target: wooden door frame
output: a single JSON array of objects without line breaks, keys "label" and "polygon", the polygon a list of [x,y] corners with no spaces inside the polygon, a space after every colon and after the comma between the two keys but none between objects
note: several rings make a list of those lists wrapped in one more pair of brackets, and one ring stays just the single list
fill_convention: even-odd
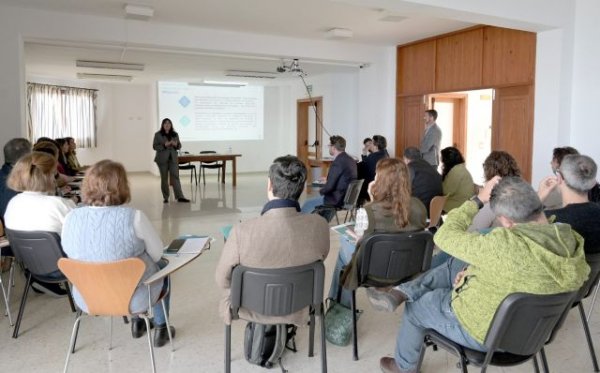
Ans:
[{"label": "wooden door frame", "polygon": [[[310,186],[312,179],[311,165],[310,164],[309,159],[321,159],[323,142],[322,143],[323,122],[323,97],[321,96],[297,100],[297,157],[307,166],[307,184]],[[316,144],[313,152],[309,151],[308,137],[309,135],[309,119],[308,110],[313,110],[311,106],[315,105],[317,109],[317,114],[315,118],[316,124],[315,132],[316,136]]]},{"label": "wooden door frame", "polygon": [[466,136],[467,130],[468,94],[460,93],[444,93],[440,94],[431,94],[431,107],[435,110],[435,102],[449,102],[454,104],[454,108],[453,112],[454,116],[453,121],[453,137],[452,142],[453,146],[460,150],[464,157],[467,158],[467,145]]}]

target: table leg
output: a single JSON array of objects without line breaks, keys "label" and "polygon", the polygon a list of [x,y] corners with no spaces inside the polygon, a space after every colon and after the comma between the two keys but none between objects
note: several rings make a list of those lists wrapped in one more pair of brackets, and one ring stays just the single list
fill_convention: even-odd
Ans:
[{"label": "table leg", "polygon": [[221,182],[223,184],[225,184],[225,179],[226,169],[227,161],[225,160],[223,160],[223,166]]},{"label": "table leg", "polygon": [[236,157],[233,157],[232,162],[232,184],[235,188],[236,184]]}]

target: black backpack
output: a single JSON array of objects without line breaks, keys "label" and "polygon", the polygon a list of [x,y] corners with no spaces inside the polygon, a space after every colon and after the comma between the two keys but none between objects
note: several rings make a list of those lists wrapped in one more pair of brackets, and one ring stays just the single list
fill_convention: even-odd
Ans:
[{"label": "black backpack", "polygon": [[247,361],[253,364],[261,366],[270,369],[278,362],[281,367],[282,371],[286,372],[281,363],[281,358],[285,350],[289,349],[296,353],[295,336],[297,328],[294,324],[261,324],[252,322],[248,322],[245,330],[244,347],[244,354]]}]

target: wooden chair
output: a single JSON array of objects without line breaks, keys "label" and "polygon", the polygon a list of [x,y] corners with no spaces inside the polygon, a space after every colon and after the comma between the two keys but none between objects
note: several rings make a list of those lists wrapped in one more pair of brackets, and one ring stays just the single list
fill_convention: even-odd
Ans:
[{"label": "wooden chair", "polygon": [[[118,261],[102,263],[81,261],[63,258],[58,261],[58,266],[68,279],[77,289],[83,298],[88,309],[87,314],[91,316],[111,316],[109,349],[112,349],[112,316],[122,317],[132,315],[129,308],[130,302],[146,268],[144,262],[138,258],[131,258]],[[149,300],[148,310],[144,313],[135,315],[144,319],[146,325],[152,370],[156,371],[150,329],[150,314],[152,307]],[[73,328],[70,344],[65,363],[64,372],[67,372],[70,356],[74,351],[80,321],[83,315],[79,309]],[[169,322],[167,317],[167,327],[172,348],[172,339]],[[164,300],[160,299],[166,316]]]},{"label": "wooden chair", "polygon": [[436,228],[439,227],[439,223],[442,215],[443,209],[448,197],[444,195],[445,196],[437,196],[433,197],[430,203],[429,214],[429,224],[428,229]]}]

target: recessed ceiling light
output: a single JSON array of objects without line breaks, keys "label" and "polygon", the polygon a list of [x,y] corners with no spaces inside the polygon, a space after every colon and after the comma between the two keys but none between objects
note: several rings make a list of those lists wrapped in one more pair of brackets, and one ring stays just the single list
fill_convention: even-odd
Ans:
[{"label": "recessed ceiling light", "polygon": [[131,19],[142,20],[146,21],[153,17],[154,10],[151,6],[142,5],[126,4],[124,8],[126,16],[126,18]]},{"label": "recessed ceiling light", "polygon": [[333,28],[329,30],[325,33],[325,34],[327,38],[336,39],[343,39],[352,38],[353,36],[353,31],[349,29],[343,28]]}]

